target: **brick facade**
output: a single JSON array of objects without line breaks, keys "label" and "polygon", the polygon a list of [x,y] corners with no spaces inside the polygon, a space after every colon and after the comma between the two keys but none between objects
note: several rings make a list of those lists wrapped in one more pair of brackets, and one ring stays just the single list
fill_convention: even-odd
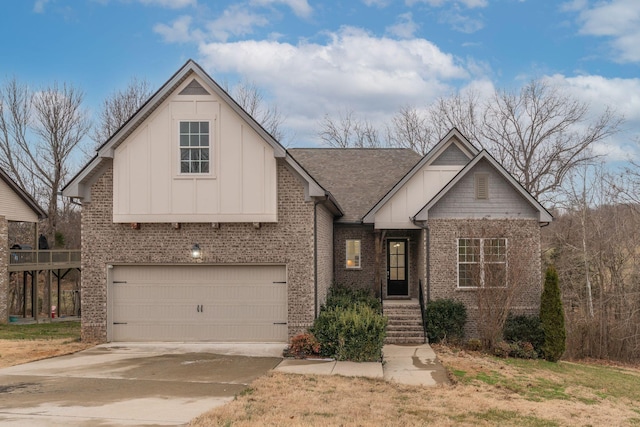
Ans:
[{"label": "brick facade", "polygon": [[[375,270],[375,248],[374,231],[373,226],[353,224],[345,224],[335,223],[334,228],[334,280],[335,284],[347,286],[352,286],[359,289],[371,289],[378,297],[380,292],[379,285],[374,284]],[[346,241],[352,239],[361,240],[361,268],[346,269]]]},{"label": "brick facade", "polygon": [[[335,258],[335,283],[344,285],[353,286],[360,289],[371,289],[379,298],[381,288],[380,283],[375,283],[375,244],[376,234],[372,225],[344,224],[336,223],[334,236]],[[386,230],[382,246],[381,263],[379,267],[383,296],[386,297],[387,257],[387,239],[408,239],[409,285],[409,297],[418,298],[418,279],[424,280],[424,261],[420,261],[420,256],[424,256],[424,248],[419,248],[424,243],[421,230]],[[357,239],[361,241],[361,269],[346,269],[346,240]]]},{"label": "brick facade", "polygon": [[[190,255],[190,248],[196,242],[200,244],[202,251],[201,263],[210,264],[239,263],[274,263],[286,265],[288,289],[288,333],[292,336],[307,329],[314,321],[314,203],[305,201],[303,184],[283,162],[279,161],[277,170],[278,186],[278,223],[261,223],[259,229],[247,223],[223,223],[216,229],[209,223],[185,223],[177,230],[167,223],[143,223],[137,231],[129,224],[113,223],[113,175],[111,166],[91,187],[91,202],[82,206],[82,337],[84,341],[105,342],[107,338],[107,286],[106,271],[109,264],[119,263],[134,264],[191,264],[195,262]],[[327,268],[326,255],[320,263],[324,272]],[[318,244],[326,252],[328,245],[323,241]],[[320,223],[324,224],[326,215],[321,214]],[[327,283],[325,272],[321,282]]]},{"label": "brick facade", "polygon": [[458,256],[457,239],[469,237],[484,238],[507,238],[507,263],[508,287],[514,291],[514,296],[511,302],[511,311],[524,314],[538,314],[541,291],[540,227],[537,220],[485,220],[435,219],[428,222],[429,238],[428,265],[430,278],[429,289],[431,300],[448,298],[463,302],[467,308],[468,321],[465,331],[468,337],[477,337],[478,309],[478,291],[473,289],[462,289],[457,287],[458,271]]},{"label": "brick facade", "polygon": [[8,322],[9,314],[9,276],[8,267],[9,263],[8,232],[8,222],[5,217],[0,216],[0,324]]},{"label": "brick facade", "polygon": [[334,255],[333,220],[333,216],[326,207],[318,204],[316,214],[316,222],[317,230],[316,234],[317,244],[317,301],[316,312],[319,312],[320,308],[325,302],[328,291],[333,282]]}]

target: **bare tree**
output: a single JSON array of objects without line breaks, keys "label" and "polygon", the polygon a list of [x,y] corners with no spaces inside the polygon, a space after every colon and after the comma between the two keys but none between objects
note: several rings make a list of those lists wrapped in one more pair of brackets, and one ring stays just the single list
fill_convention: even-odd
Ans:
[{"label": "bare tree", "polygon": [[31,94],[27,85],[20,83],[17,79],[13,78],[0,87],[0,166],[22,187],[33,194],[35,190],[34,182],[27,172],[18,148],[27,144],[27,137],[31,116]]},{"label": "bare tree", "polygon": [[397,147],[401,147],[410,149],[420,154],[425,155],[438,141],[439,133],[431,124],[428,114],[420,111],[416,108],[405,104],[391,120],[391,124],[386,129],[387,140],[389,145]]},{"label": "bare tree", "polygon": [[334,118],[326,114],[320,124],[320,128],[318,134],[325,145],[336,148],[378,148],[383,146],[378,130],[374,127],[372,123],[365,119],[360,119],[356,117],[353,110],[346,110],[340,112],[338,118]]},{"label": "bare tree", "polygon": [[89,123],[86,112],[82,105],[84,96],[82,91],[70,85],[55,83],[36,92],[30,90],[27,86],[14,79],[9,81],[0,88],[0,103],[2,111],[0,115],[0,164],[24,187],[49,207],[46,232],[50,238],[55,236],[58,214],[58,195],[61,185],[68,173],[68,167],[73,151],[80,143],[89,129]]},{"label": "bare tree", "polygon": [[263,93],[254,82],[243,80],[231,89],[227,83],[223,83],[223,87],[245,111],[255,119],[268,132],[278,141],[283,142],[286,136],[283,127],[285,119],[277,105],[268,104],[265,100]]},{"label": "bare tree", "polygon": [[55,83],[32,96],[33,110],[33,124],[32,129],[35,136],[35,143],[27,144],[26,142],[19,144],[21,150],[27,157],[29,161],[29,170],[42,184],[48,195],[48,232],[52,238],[57,228],[58,208],[58,194],[61,186],[68,173],[68,165],[71,154],[88,132],[90,128],[90,123],[83,105],[84,92],[70,85]]},{"label": "bare tree", "polygon": [[102,107],[95,125],[91,133],[91,137],[95,142],[97,146],[101,145],[117,131],[147,100],[152,95],[152,90],[148,81],[143,79],[132,78],[125,89],[117,91],[112,94],[102,102]]},{"label": "bare tree", "polygon": [[436,100],[429,108],[429,115],[430,123],[439,139],[455,127],[472,142],[481,145],[482,139],[481,134],[482,118],[483,110],[487,107],[482,101],[479,93],[473,90],[469,90],[464,92],[457,92],[447,97],[442,97]]},{"label": "bare tree", "polygon": [[628,202],[624,191],[623,176],[614,174],[603,167],[591,167],[574,173],[565,189],[563,209],[551,225],[544,229],[546,252],[557,266],[561,278],[563,298],[567,320],[567,350],[570,357],[593,357],[627,361],[637,361],[640,348],[640,255],[637,242],[640,238],[640,217],[637,205]]},{"label": "bare tree", "polygon": [[[474,91],[459,92],[439,99],[425,108],[424,112],[412,106],[403,106],[386,127],[387,145],[410,148],[423,155],[452,128],[456,127],[473,143],[490,151],[502,164],[535,197],[552,201],[556,199],[556,192],[561,186],[568,174],[578,166],[590,163],[598,157],[591,149],[595,143],[605,140],[618,132],[624,120],[609,109],[597,117],[591,117],[589,105],[576,99],[542,79],[530,81],[518,91],[496,91],[488,100],[483,100],[479,93]],[[358,130],[367,128],[368,122],[356,119],[354,113],[348,111],[337,119],[326,116],[320,124],[319,134],[326,145],[333,146],[361,146]],[[382,142],[378,140],[371,146],[382,146]]]},{"label": "bare tree", "polygon": [[619,131],[622,120],[608,109],[601,115],[593,120],[589,120],[589,105],[579,101],[542,80],[532,80],[518,92],[501,91],[496,93],[484,109],[482,123],[479,134],[481,144],[491,149],[506,169],[510,171],[529,192],[536,197],[546,195],[558,189],[569,172],[579,166],[591,162],[598,156],[591,151],[592,144],[606,139]]}]

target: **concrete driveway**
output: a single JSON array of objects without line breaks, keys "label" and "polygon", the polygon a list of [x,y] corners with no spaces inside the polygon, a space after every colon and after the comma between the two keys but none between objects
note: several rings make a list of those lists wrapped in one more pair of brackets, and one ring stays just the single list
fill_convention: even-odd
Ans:
[{"label": "concrete driveway", "polygon": [[284,344],[179,344],[175,345],[119,343],[103,345],[76,354],[0,369],[0,426],[146,426],[179,425],[212,408],[227,403],[250,382],[276,366],[280,361]]}]

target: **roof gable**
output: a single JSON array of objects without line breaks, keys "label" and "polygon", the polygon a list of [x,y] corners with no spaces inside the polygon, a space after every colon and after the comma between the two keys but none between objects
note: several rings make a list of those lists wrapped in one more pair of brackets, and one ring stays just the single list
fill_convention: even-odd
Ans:
[{"label": "roof gable", "polygon": [[[24,215],[19,213],[21,211],[26,213],[29,210],[35,214],[35,219],[42,219],[47,217],[46,213],[30,195],[21,187],[2,169],[0,169],[0,178],[6,186],[6,190],[14,195],[8,194],[1,198],[7,203],[12,205],[8,211],[3,206],[0,210],[0,215],[4,216],[11,221],[29,221]],[[21,203],[22,201],[28,210],[21,209],[14,205],[16,202]]]},{"label": "roof gable", "polygon": [[[294,159],[287,155],[286,149],[252,117],[193,60],[188,60],[159,90],[150,97],[128,121],[124,124],[104,143],[98,148],[96,156],[66,184],[63,190],[63,196],[79,198],[85,201],[90,201],[90,186],[102,173],[111,162],[114,156],[115,149],[145,121],[166,99],[180,87],[184,86],[181,93],[191,95],[201,95],[213,93],[229,106],[236,113],[268,144],[272,147],[274,158],[283,158],[291,168],[303,181],[305,185],[305,193],[307,197],[328,197],[328,192],[313,179]],[[194,79],[196,75],[204,86]],[[187,85],[182,84],[191,79]]]},{"label": "roof gable", "polygon": [[483,150],[470,162],[437,194],[418,211],[414,217],[414,221],[427,221],[429,217],[429,211],[441,200],[465,177],[482,161],[487,161],[504,180],[538,212],[538,218],[540,222],[551,222],[553,218],[551,214],[510,174],[485,150]]},{"label": "roof gable", "polygon": [[426,166],[440,160],[441,164],[452,164],[459,165],[463,155],[466,156],[469,160],[476,156],[479,151],[454,127],[410,170],[364,215],[362,219],[363,223],[374,223],[376,213],[421,170]]}]

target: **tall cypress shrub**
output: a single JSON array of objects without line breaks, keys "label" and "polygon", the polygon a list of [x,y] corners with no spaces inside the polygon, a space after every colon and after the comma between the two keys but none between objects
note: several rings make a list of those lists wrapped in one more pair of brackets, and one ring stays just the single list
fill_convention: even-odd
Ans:
[{"label": "tall cypress shrub", "polygon": [[544,343],[542,348],[542,352],[545,359],[549,361],[555,362],[559,360],[565,351],[566,347],[566,333],[564,319],[564,314],[560,291],[558,276],[557,272],[553,266],[549,266],[546,272],[543,292],[541,297],[540,316],[541,326],[544,333]]}]

